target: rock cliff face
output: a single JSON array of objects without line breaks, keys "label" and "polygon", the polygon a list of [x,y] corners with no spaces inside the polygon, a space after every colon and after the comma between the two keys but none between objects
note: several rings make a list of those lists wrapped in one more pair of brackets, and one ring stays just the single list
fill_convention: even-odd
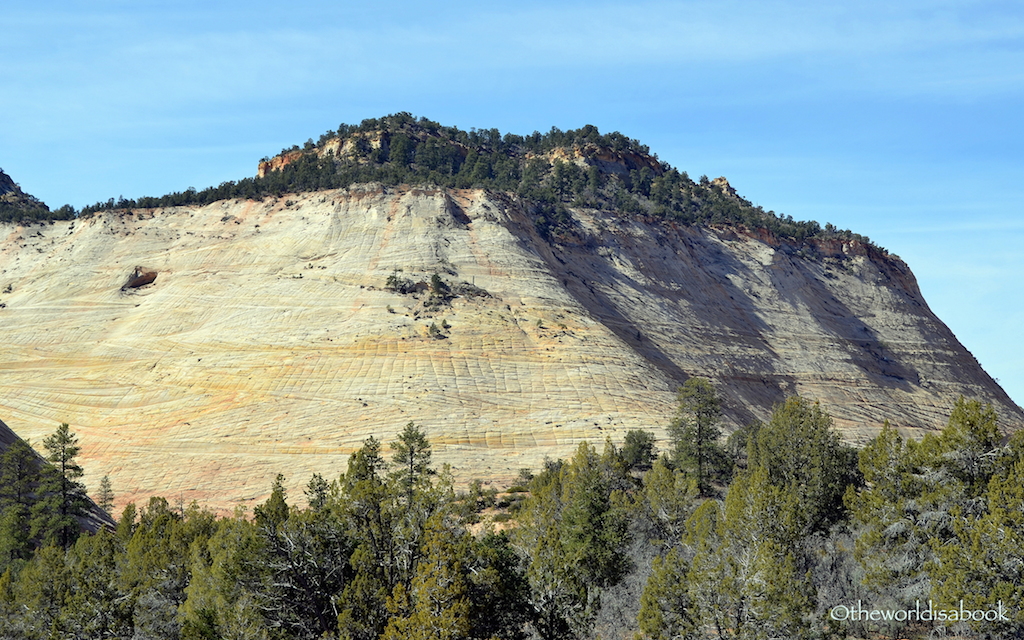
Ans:
[{"label": "rock cliff face", "polygon": [[343,471],[349,453],[371,434],[387,443],[410,420],[425,427],[439,463],[451,463],[458,480],[504,478],[568,453],[580,440],[621,442],[629,429],[649,429],[662,439],[674,410],[674,390],[690,375],[708,376],[725,396],[727,428],[769,417],[772,405],[795,393],[822,402],[848,441],[863,442],[887,420],[912,436],[941,427],[959,394],[993,403],[1007,432],[1024,424],[1022,413],[927,307],[906,264],[857,241],[820,241],[798,245],[738,228],[680,227],[573,208],[575,232],[553,243],[538,236],[528,212],[512,197],[480,191],[361,186],[257,201],[236,200],[195,207],[104,213],[88,219],[32,226],[0,225],[0,325],[5,347],[0,353],[0,415],[18,434],[38,442],[61,422],[69,422],[80,437],[89,487],[108,474],[121,504],[156,494],[226,508],[263,499],[276,472],[285,473],[295,501],[313,471],[330,478]]}]

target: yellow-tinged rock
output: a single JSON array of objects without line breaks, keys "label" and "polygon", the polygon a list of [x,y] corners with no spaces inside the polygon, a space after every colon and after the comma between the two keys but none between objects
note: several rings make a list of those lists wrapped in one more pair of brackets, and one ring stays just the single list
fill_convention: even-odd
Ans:
[{"label": "yellow-tinged rock", "polygon": [[[959,394],[995,403],[1004,430],[1020,427],[1021,412],[928,309],[904,263],[858,243],[823,242],[809,248],[733,229],[682,228],[575,210],[577,231],[552,243],[538,237],[528,213],[511,197],[483,192],[370,186],[263,200],[218,202],[207,206],[106,213],[88,219],[33,226],[0,225],[0,384],[0,416],[17,433],[37,443],[63,421],[79,434],[90,489],[109,474],[120,505],[155,495],[227,509],[265,498],[276,473],[287,475],[291,501],[302,502],[301,489],[314,471],[332,479],[344,470],[349,454],[369,435],[388,443],[409,420],[422,424],[434,446],[436,464],[450,463],[459,481],[481,478],[511,479],[521,469],[570,453],[581,440],[621,442],[628,429],[650,429],[661,439],[675,408],[674,391],[688,375],[709,376],[725,396],[727,427],[769,417],[772,404],[795,392],[822,402],[849,441],[864,441],[887,419],[910,433],[941,427]],[[434,272],[458,295],[430,298]],[[390,275],[418,285],[407,295],[385,288]]]}]

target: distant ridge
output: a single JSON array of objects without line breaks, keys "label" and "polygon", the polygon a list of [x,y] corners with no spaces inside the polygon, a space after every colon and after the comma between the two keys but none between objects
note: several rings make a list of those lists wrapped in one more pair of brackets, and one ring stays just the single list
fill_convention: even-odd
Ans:
[{"label": "distant ridge", "polygon": [[51,211],[48,206],[39,199],[24,192],[16,182],[0,168],[0,222],[29,222],[45,220],[68,219],[74,216],[74,209],[66,206],[56,211]]}]

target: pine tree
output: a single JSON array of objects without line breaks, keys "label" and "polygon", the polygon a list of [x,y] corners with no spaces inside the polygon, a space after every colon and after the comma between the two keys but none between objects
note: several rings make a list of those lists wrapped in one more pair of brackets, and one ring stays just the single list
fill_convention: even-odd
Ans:
[{"label": "pine tree", "polygon": [[194,545],[191,550],[189,567],[190,579],[185,591],[187,598],[181,608],[182,638],[202,638],[219,637],[225,640],[267,640],[267,626],[257,604],[257,597],[250,588],[255,584],[262,584],[263,573],[253,571],[253,560],[264,552],[256,525],[245,517],[244,511],[238,510],[233,517],[219,520],[213,533],[205,544]]},{"label": "pine tree", "polygon": [[942,466],[954,477],[965,485],[968,494],[973,497],[984,494],[988,487],[988,482],[998,468],[1002,457],[1001,437],[997,424],[997,416],[991,405],[984,405],[978,400],[969,401],[960,396],[955,404],[946,427],[942,431],[939,441],[943,459]]},{"label": "pine tree", "polygon": [[344,521],[355,548],[350,560],[354,575],[346,585],[339,603],[339,629],[343,635],[360,639],[377,639],[389,621],[385,604],[388,598],[396,599],[402,593],[409,594],[423,550],[424,530],[431,518],[448,511],[453,500],[452,479],[447,469],[438,475],[430,466],[430,444],[425,435],[415,424],[409,422],[391,446],[394,453],[391,474],[380,453],[380,444],[372,437],[350,458],[348,470],[339,483],[339,498],[336,508]]},{"label": "pine tree", "polygon": [[[749,447],[749,466],[735,478],[722,502],[707,500],[688,517],[681,540],[655,564],[644,595],[640,620],[645,632],[655,637],[701,638],[711,636],[723,638],[807,638],[821,631],[813,620],[815,600],[810,570],[814,560],[807,554],[806,538],[834,521],[836,505],[849,481],[850,456],[829,429],[831,420],[816,406],[794,398],[776,410],[771,423],[752,432]],[[659,460],[646,479],[649,505],[661,504],[666,526],[689,509],[679,490],[674,501],[669,494],[673,483],[670,473]]]},{"label": "pine tree", "polygon": [[63,623],[63,609],[70,592],[70,577],[65,558],[65,550],[53,545],[46,545],[36,551],[32,558],[18,574],[16,582],[13,586],[13,594],[18,606],[21,628],[21,637],[30,638],[67,637],[68,631]]},{"label": "pine tree", "polygon": [[132,631],[132,613],[128,598],[118,578],[118,561],[122,559],[125,549],[116,535],[106,529],[101,529],[94,534],[81,536],[66,556],[69,578],[69,593],[62,608],[62,617],[66,628],[77,638],[106,638],[129,637]]},{"label": "pine tree", "polygon": [[[939,436],[928,434],[919,442],[905,441],[889,425],[859,453],[859,464],[866,486],[856,491],[848,491],[846,498],[856,529],[856,557],[865,570],[865,584],[876,594],[876,598],[900,606],[910,606],[917,600],[935,596],[949,600],[951,594],[971,592],[965,601],[980,593],[989,593],[979,577],[986,572],[974,568],[962,571],[952,565],[977,552],[977,567],[993,568],[1000,544],[979,542],[978,536],[996,535],[1003,540],[1015,537],[1014,525],[992,510],[1005,496],[1000,479],[1009,471],[1016,454],[1000,445],[994,412],[980,403],[959,398],[947,424]],[[997,577],[1000,569],[988,574]]]},{"label": "pine tree", "polygon": [[527,574],[530,590],[530,600],[533,611],[532,627],[543,640],[554,640],[577,637],[574,628],[587,628],[590,621],[592,603],[588,599],[585,587],[574,567],[568,566],[562,547],[563,542],[559,524],[563,507],[563,476],[558,468],[549,468],[535,477],[530,486],[530,496],[522,506],[518,520],[519,525],[513,532],[513,539],[528,565]]},{"label": "pine tree", "polygon": [[690,568],[680,549],[672,549],[664,556],[655,558],[652,565],[652,570],[641,596],[638,622],[640,629],[646,636],[655,640],[680,640],[700,637],[697,614],[694,603],[690,595],[687,576]]},{"label": "pine tree", "polygon": [[114,495],[109,476],[105,475],[101,480],[97,504],[105,513],[112,516],[114,499]]},{"label": "pine tree", "polygon": [[14,590],[15,582],[15,576],[12,567],[8,566],[0,575],[0,634],[6,634],[11,637],[27,635],[18,633],[19,629],[21,608],[18,603]]},{"label": "pine tree", "polygon": [[257,524],[272,535],[289,517],[289,507],[286,501],[286,491],[284,487],[285,476],[278,473],[273,482],[271,494],[265,502],[254,509],[254,516]]},{"label": "pine tree", "polygon": [[350,564],[355,574],[346,586],[339,602],[340,611],[338,625],[343,635],[358,640],[376,640],[384,631],[388,618],[385,603],[399,581],[395,544],[393,539],[394,521],[397,517],[394,506],[394,496],[383,475],[387,465],[380,453],[380,443],[371,436],[349,459],[347,471],[340,480],[341,495],[337,508],[356,547],[350,558]]},{"label": "pine tree", "polygon": [[648,516],[655,526],[659,538],[671,544],[677,543],[682,539],[686,521],[692,513],[698,493],[696,480],[678,469],[670,469],[663,459],[657,459],[650,470],[643,478],[644,492],[644,504],[648,510]]},{"label": "pine tree", "polygon": [[176,637],[180,630],[179,608],[186,599],[185,588],[189,584],[191,562],[190,549],[195,545],[203,545],[213,535],[215,520],[212,514],[192,505],[182,513],[171,509],[165,498],[153,497],[141,512],[136,525],[131,528],[129,520],[134,514],[126,507],[115,536],[120,540],[131,529],[131,536],[126,545],[126,550],[119,564],[119,578],[118,587],[125,595],[126,603],[132,607],[135,629],[137,637]]},{"label": "pine tree", "polygon": [[566,467],[562,501],[563,507],[561,525],[563,533],[564,551],[568,554],[567,559],[574,564],[586,583],[601,588],[606,588],[618,583],[628,570],[628,563],[623,550],[628,539],[625,514],[612,501],[610,487],[602,471],[600,460],[592,447],[585,443],[579,446],[570,464]]},{"label": "pine tree", "polygon": [[813,590],[808,576],[801,572],[800,521],[796,496],[771,484],[764,469],[759,468],[741,475],[730,487],[723,505],[709,500],[694,512],[687,524],[686,546],[693,555],[686,578],[693,609],[686,614],[693,616],[699,629],[713,629],[717,636],[733,638],[810,637],[814,631],[808,619],[814,609]]},{"label": "pine tree", "polygon": [[655,457],[655,442],[654,435],[648,431],[638,430],[631,430],[626,434],[621,454],[630,470],[648,471]]},{"label": "pine tree", "polygon": [[127,544],[134,534],[137,525],[136,521],[137,513],[137,509],[134,503],[128,503],[123,509],[116,526],[115,530],[116,534],[123,544]]},{"label": "pine tree", "polygon": [[930,527],[920,520],[921,508],[931,511],[927,506],[931,500],[920,501],[927,489],[918,463],[920,446],[915,441],[907,441],[886,422],[881,432],[859,451],[859,467],[864,479],[865,486],[856,491],[848,490],[845,499],[858,535],[855,548],[856,557],[865,569],[864,582],[884,601],[905,605],[927,596],[930,590],[930,582],[924,568],[933,555],[928,541],[931,535]]},{"label": "pine tree", "polygon": [[314,473],[311,477],[305,492],[306,494],[309,507],[315,511],[319,511],[323,509],[327,506],[330,489],[329,483],[318,473]]},{"label": "pine tree", "polygon": [[76,460],[80,450],[76,436],[70,431],[68,423],[62,423],[56,432],[44,440],[44,447],[48,453],[46,460],[51,464],[43,470],[38,492],[40,497],[34,507],[33,520],[33,536],[45,542],[54,542],[67,550],[78,537],[80,530],[77,518],[84,515],[89,504],[84,485],[79,480],[85,473]]},{"label": "pine tree", "polygon": [[529,563],[527,573],[535,615],[533,625],[537,633],[544,639],[587,637],[591,630],[603,590],[618,583],[629,569],[624,550],[628,538],[624,513],[613,501],[600,461],[593,447],[584,441],[569,464],[553,464],[531,482],[531,496],[523,506],[514,539]]},{"label": "pine tree", "polygon": [[843,497],[848,485],[857,483],[856,452],[842,444],[832,427],[832,419],[819,405],[798,397],[792,397],[776,408],[769,423],[760,427],[748,444],[748,468],[763,467],[769,480],[775,486],[793,492],[800,506],[799,514],[805,534],[825,530],[844,515]]},{"label": "pine tree", "polygon": [[526,640],[526,624],[529,619],[529,586],[522,563],[516,553],[508,536],[504,533],[489,533],[478,539],[470,540],[468,553],[461,555],[470,599],[470,636],[474,638],[501,638],[505,640]]},{"label": "pine tree", "polygon": [[430,467],[431,448],[424,432],[410,421],[399,435],[397,440],[391,443],[395,470],[392,475],[399,485],[406,498],[406,505],[411,507],[414,493],[417,487],[423,487],[433,473]]},{"label": "pine tree", "polygon": [[40,478],[39,460],[37,455],[25,441],[18,439],[11,444],[0,458],[0,568],[6,566],[9,561],[17,559],[28,559],[32,550],[32,520],[31,515],[37,500],[36,491]]},{"label": "pine tree", "polygon": [[31,520],[29,508],[15,502],[0,511],[0,568],[5,568],[13,561],[20,559],[27,559],[31,557],[33,547],[31,535],[30,520]]},{"label": "pine tree", "polygon": [[285,629],[294,637],[314,639],[337,631],[340,612],[339,599],[351,577],[349,563],[353,550],[353,545],[340,520],[325,511],[293,511],[288,519],[271,528],[259,526],[260,544],[245,561],[254,580],[247,580],[255,602],[273,627]]},{"label": "pine tree", "polygon": [[695,477],[701,496],[710,496],[712,482],[727,475],[729,470],[728,459],[719,443],[720,432],[721,401],[710,382],[703,378],[690,378],[679,390],[677,395],[678,403],[677,413],[669,427],[669,433],[673,443],[672,457],[675,464]]},{"label": "pine tree", "polygon": [[0,459],[0,510],[12,504],[18,504],[30,506],[39,476],[39,458],[29,444],[21,439],[17,439],[6,449]]}]

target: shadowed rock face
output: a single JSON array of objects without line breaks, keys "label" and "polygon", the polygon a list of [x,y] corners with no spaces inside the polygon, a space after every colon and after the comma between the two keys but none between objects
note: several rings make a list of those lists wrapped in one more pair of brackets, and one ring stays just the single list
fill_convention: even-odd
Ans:
[{"label": "shadowed rock face", "polygon": [[19,185],[14,182],[12,178],[0,168],[0,204],[26,208],[36,208],[49,209],[39,199],[22,191]]},{"label": "shadowed rock face", "polygon": [[0,168],[0,197],[15,193],[19,191],[18,185]]},{"label": "shadowed rock face", "polygon": [[[0,291],[0,320],[5,348],[0,353],[0,414],[17,433],[37,443],[63,421],[79,434],[90,488],[107,473],[121,504],[156,494],[226,508],[263,499],[276,472],[285,473],[295,502],[313,471],[332,478],[344,470],[348,455],[370,434],[387,443],[410,420],[422,425],[433,443],[436,463],[451,463],[457,479],[504,478],[570,452],[580,440],[620,442],[629,429],[648,429],[663,439],[674,410],[674,390],[690,375],[708,376],[725,396],[727,429],[769,417],[772,405],[795,393],[821,402],[849,442],[864,442],[888,420],[911,436],[942,427],[959,394],[994,404],[1004,431],[1021,427],[1024,416],[926,305],[906,264],[861,244],[834,241],[802,246],[731,228],[692,228],[624,219],[605,213],[574,211],[576,231],[553,244],[539,237],[528,214],[511,197],[480,192],[366,186],[259,201],[227,201],[201,207],[140,211],[32,227],[0,226]],[[387,288],[390,276],[425,285],[404,294]],[[141,288],[121,288],[142,271],[160,276]],[[431,296],[435,272],[444,288]]]},{"label": "shadowed rock face", "polygon": [[156,280],[157,272],[148,270],[138,266],[129,277],[128,281],[122,286],[122,290],[133,289],[141,287],[152,283]]}]

